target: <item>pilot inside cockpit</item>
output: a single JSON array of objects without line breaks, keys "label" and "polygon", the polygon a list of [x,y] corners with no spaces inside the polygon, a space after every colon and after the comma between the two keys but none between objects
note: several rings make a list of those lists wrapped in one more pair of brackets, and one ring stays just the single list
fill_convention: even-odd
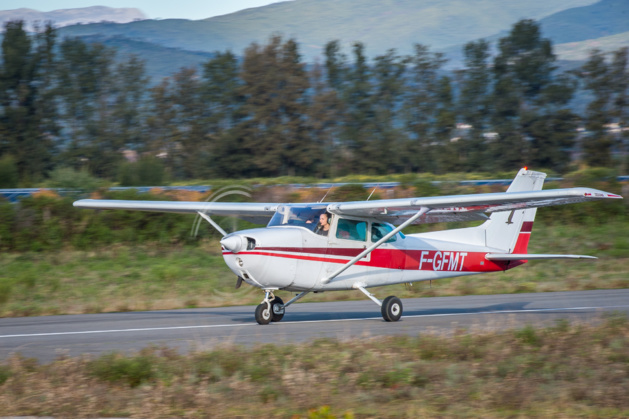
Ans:
[{"label": "pilot inside cockpit", "polygon": [[331,214],[326,211],[326,212],[321,213],[319,216],[319,222],[316,227],[314,231],[315,233],[320,235],[327,236],[329,232],[331,224]]}]

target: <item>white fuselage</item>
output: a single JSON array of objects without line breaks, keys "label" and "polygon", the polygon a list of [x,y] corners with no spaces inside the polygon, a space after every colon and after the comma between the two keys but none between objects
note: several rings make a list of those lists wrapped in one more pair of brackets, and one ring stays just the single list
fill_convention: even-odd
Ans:
[{"label": "white fuselage", "polygon": [[[245,243],[254,241],[255,245],[235,252],[223,248],[223,256],[229,268],[251,285],[265,289],[278,289],[292,291],[319,291],[352,289],[357,282],[365,288],[392,284],[421,281],[457,276],[504,270],[516,265],[486,260],[484,255],[495,250],[482,246],[432,239],[421,234],[405,236],[397,234],[392,241],[383,244],[327,284],[321,281],[377,240],[371,228],[365,228],[366,236],[355,239],[337,237],[335,229],[330,230],[329,236],[321,236],[304,227],[278,226],[241,231],[233,234]],[[367,226],[371,226],[371,220],[362,220]]]}]

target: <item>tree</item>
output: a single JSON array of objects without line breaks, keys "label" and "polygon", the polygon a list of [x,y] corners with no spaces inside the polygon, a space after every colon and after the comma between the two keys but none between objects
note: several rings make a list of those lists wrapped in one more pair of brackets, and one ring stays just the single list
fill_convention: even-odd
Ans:
[{"label": "tree", "polygon": [[591,53],[587,61],[578,71],[578,75],[584,83],[585,89],[590,91],[593,96],[592,101],[587,105],[585,116],[585,127],[589,135],[582,141],[583,160],[590,166],[604,166],[609,167],[611,163],[611,150],[613,143],[612,137],[607,133],[606,126],[612,121],[611,100],[614,94],[613,80],[610,69],[605,60],[605,54],[596,48]]},{"label": "tree", "polygon": [[145,71],[145,63],[136,56],[131,54],[127,60],[119,63],[116,67],[112,92],[113,100],[111,119],[111,133],[118,139],[117,143],[122,147],[128,149],[141,150],[145,149],[146,129],[145,123],[146,117],[146,99],[148,80]]},{"label": "tree", "polygon": [[209,112],[202,99],[202,84],[195,68],[183,68],[174,74],[170,101],[174,107],[174,118],[173,123],[176,128],[175,135],[172,139],[176,146],[174,150],[175,164],[175,173],[177,177],[190,178],[208,177],[212,171],[211,141],[209,136],[208,123]]},{"label": "tree", "polygon": [[403,102],[401,98],[405,90],[405,75],[408,58],[397,55],[395,49],[390,49],[384,55],[376,56],[372,71],[373,77],[373,93],[371,97],[371,107],[373,111],[373,123],[374,135],[367,147],[367,151],[364,155],[367,169],[379,174],[395,172],[403,169],[403,163],[404,147],[407,143],[407,137],[400,126],[397,116]]},{"label": "tree", "polygon": [[627,156],[627,161],[625,161],[625,171],[629,170],[629,48],[624,47],[612,52],[613,57],[611,64],[611,75],[615,89],[615,96],[612,102],[612,114],[620,129],[620,133],[617,141],[625,146],[623,148]]},{"label": "tree", "polygon": [[344,72],[345,80],[342,86],[341,95],[345,110],[341,135],[340,139],[347,162],[342,170],[347,173],[365,172],[373,172],[375,168],[371,166],[374,150],[372,141],[374,140],[374,115],[372,99],[371,70],[367,63],[367,59],[364,53],[364,45],[359,42],[355,42],[352,47],[354,61]]},{"label": "tree", "polygon": [[306,174],[315,166],[315,155],[312,151],[312,140],[308,134],[306,117],[307,103],[306,91],[309,87],[309,81],[298,51],[297,44],[293,39],[283,43],[281,37],[273,36],[268,44],[262,47],[254,43],[246,49],[242,67],[241,76],[243,83],[240,92],[245,101],[242,109],[244,116],[237,128],[237,133],[245,151],[257,157],[244,163],[242,175],[274,176],[283,175]]},{"label": "tree", "polygon": [[460,122],[466,126],[463,131],[457,144],[457,148],[459,160],[459,168],[466,171],[485,169],[487,161],[485,141],[483,134],[489,126],[490,98],[489,98],[491,86],[493,79],[489,62],[490,55],[489,50],[490,44],[484,40],[467,43],[464,48],[465,68],[458,72],[460,93],[458,103],[458,114],[463,118]]},{"label": "tree", "polygon": [[320,177],[335,177],[339,173],[343,158],[343,152],[339,142],[339,135],[342,123],[343,105],[336,90],[330,87],[325,78],[323,72],[324,67],[319,64],[315,63],[310,73],[311,84],[313,91],[310,105],[307,110],[308,120],[308,128],[313,144],[313,148],[320,158],[315,167],[314,174]]},{"label": "tree", "polygon": [[576,118],[566,107],[572,96],[574,87],[567,76],[555,76],[554,56],[551,41],[542,37],[539,26],[535,21],[526,19],[516,22],[508,36],[499,40],[499,53],[495,58],[493,67],[495,80],[492,98],[492,127],[498,134],[498,139],[489,145],[490,151],[493,156],[494,168],[506,170],[527,164],[548,165],[559,170],[565,169],[569,158],[567,149],[571,147],[575,139]]},{"label": "tree", "polygon": [[240,177],[243,164],[251,157],[245,153],[242,143],[236,132],[236,128],[243,118],[242,107],[244,103],[244,99],[240,92],[242,82],[239,76],[240,69],[237,57],[229,51],[222,53],[217,51],[214,57],[203,65],[202,91],[202,99],[208,112],[208,134],[211,141],[212,163],[212,172],[218,177]]},{"label": "tree", "polygon": [[146,144],[146,149],[149,154],[160,157],[163,161],[166,169],[173,175],[175,171],[175,160],[177,149],[175,141],[177,137],[178,129],[175,124],[176,116],[176,112],[171,89],[171,82],[170,78],[164,78],[159,84],[151,88],[149,92],[150,100],[146,121],[148,136]]},{"label": "tree", "polygon": [[439,72],[446,61],[442,53],[431,53],[428,47],[420,44],[414,44],[415,54],[410,58],[409,81],[408,92],[406,96],[403,110],[406,127],[410,134],[405,162],[406,171],[430,171],[434,172],[438,169],[435,151],[431,144],[436,141],[434,134],[434,123],[436,116],[438,98],[441,84]]},{"label": "tree", "polygon": [[[51,167],[54,150],[56,129],[52,96],[50,96],[52,82],[48,72],[52,65],[55,32],[49,24],[42,30],[31,37],[25,32],[23,21],[10,21],[5,24],[5,30],[2,42],[2,64],[0,68],[0,155],[11,154],[15,160],[20,178],[28,183],[42,178]],[[44,107],[44,100],[48,100],[48,108]]]},{"label": "tree", "polygon": [[60,101],[60,114],[64,121],[64,128],[62,134],[67,145],[63,157],[67,165],[76,168],[88,167],[92,174],[99,177],[113,179],[122,160],[121,148],[125,145],[113,132],[112,116],[112,99],[115,82],[114,63],[115,51],[97,43],[89,44],[78,38],[67,38],[60,44],[60,55],[57,67],[59,81],[58,90]]}]

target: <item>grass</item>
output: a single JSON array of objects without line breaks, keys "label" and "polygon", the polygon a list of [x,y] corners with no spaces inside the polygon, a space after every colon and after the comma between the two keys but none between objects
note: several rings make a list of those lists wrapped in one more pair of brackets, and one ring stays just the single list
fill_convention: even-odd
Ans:
[{"label": "grass", "polygon": [[441,417],[480,417],[493,418],[516,417],[625,417],[629,414],[629,322],[625,314],[614,313],[595,325],[573,324],[563,321],[541,330],[529,326],[509,331],[475,334],[462,330],[451,336],[428,334],[345,341],[322,339],[298,345],[264,345],[253,348],[231,347],[182,355],[169,348],[153,347],[128,356],[112,353],[95,358],[60,358],[51,364],[39,365],[35,360],[14,356],[0,365],[0,416],[115,417],[290,417],[294,418]]},{"label": "grass", "polygon": [[[238,290],[234,289],[236,277],[224,264],[218,242],[204,239],[198,246],[172,245],[117,245],[90,251],[67,249],[49,252],[0,253],[0,313],[1,317],[131,311],[255,304],[261,302],[262,294],[258,289],[245,285]],[[374,291],[379,297],[394,294],[402,298],[419,297],[623,288],[629,287],[627,272],[629,245],[629,223],[617,220],[599,225],[566,225],[544,226],[536,223],[529,250],[533,253],[573,253],[599,256],[597,261],[560,260],[531,262],[525,266],[505,272],[417,283],[379,288]],[[332,301],[365,298],[357,291],[311,294],[303,301]],[[282,298],[289,297],[288,293],[279,292]]]}]

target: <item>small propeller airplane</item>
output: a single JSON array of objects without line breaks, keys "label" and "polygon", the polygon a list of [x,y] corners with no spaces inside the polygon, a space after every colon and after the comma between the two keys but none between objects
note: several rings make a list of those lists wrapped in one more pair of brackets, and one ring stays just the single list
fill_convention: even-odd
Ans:
[{"label": "small propeller airplane", "polygon": [[[381,307],[381,314],[386,322],[398,321],[404,312],[400,298],[390,296],[381,301],[367,290],[373,287],[508,270],[532,260],[561,259],[596,259],[585,255],[529,254],[527,250],[537,207],[610,199],[622,199],[622,196],[594,189],[580,187],[549,190],[541,190],[547,174],[522,168],[518,173],[506,192],[434,197],[422,197],[368,201],[294,204],[272,203],[178,202],[85,199],[74,202],[75,207],[93,209],[114,209],[199,214],[223,235],[221,242],[223,257],[230,270],[237,275],[237,288],[244,282],[264,290],[264,300],[255,308],[255,319],[260,324],[282,321],[286,308],[308,293],[341,290],[359,290]],[[411,224],[485,220],[478,226],[406,235],[401,231]],[[244,230],[228,234],[209,216],[236,216],[268,227]],[[279,290],[298,292],[296,296],[286,303],[273,293]]]}]

